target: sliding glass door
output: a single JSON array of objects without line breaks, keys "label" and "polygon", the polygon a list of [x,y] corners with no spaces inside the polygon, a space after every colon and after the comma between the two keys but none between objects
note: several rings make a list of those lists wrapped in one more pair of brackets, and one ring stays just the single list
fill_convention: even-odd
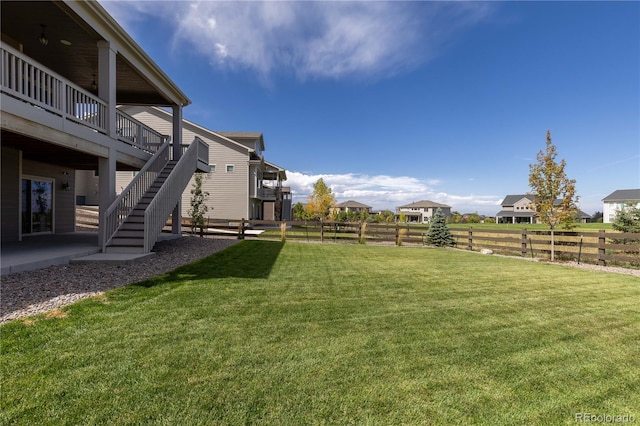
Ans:
[{"label": "sliding glass door", "polygon": [[53,232],[53,181],[42,178],[22,178],[22,235]]}]

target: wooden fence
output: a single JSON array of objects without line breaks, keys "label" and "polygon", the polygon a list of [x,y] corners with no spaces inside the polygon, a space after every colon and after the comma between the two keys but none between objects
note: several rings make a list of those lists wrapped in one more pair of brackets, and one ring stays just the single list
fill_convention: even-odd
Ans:
[{"label": "wooden fence", "polygon": [[[276,221],[219,219],[207,221],[206,234],[230,235],[245,238],[271,239],[331,243],[406,245],[428,245],[428,225],[390,223],[386,224],[345,222],[297,221],[282,222]],[[554,231],[554,250],[556,259],[603,264],[629,264],[640,267],[640,233],[623,233],[601,230],[596,232]],[[460,228],[449,226],[457,248],[477,251],[488,249],[500,254],[539,258],[549,258],[551,251],[550,230],[504,229],[482,229],[470,227]],[[183,225],[187,226],[188,220],[183,220]]]},{"label": "wooden fence", "polygon": [[[602,230],[594,232],[554,231],[554,250],[556,259],[563,260],[585,261],[605,265],[611,263],[631,264],[635,266],[640,266],[640,233],[623,233]],[[529,256],[533,258],[549,258],[551,251],[551,232],[547,230],[526,230],[475,229],[471,228],[450,228],[456,242],[457,247],[472,250],[489,249],[497,253],[514,255]]]}]

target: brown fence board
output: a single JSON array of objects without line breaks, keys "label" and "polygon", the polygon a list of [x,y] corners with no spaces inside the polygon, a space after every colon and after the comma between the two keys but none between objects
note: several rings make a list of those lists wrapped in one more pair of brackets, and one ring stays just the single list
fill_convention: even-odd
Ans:
[{"label": "brown fence board", "polygon": [[[640,254],[623,252],[628,251],[640,252],[640,233],[621,233],[609,231],[583,232],[556,230],[554,234],[555,252],[559,258],[575,258],[586,259],[604,264],[609,261],[640,264]],[[533,250],[534,256],[541,257],[550,255],[551,234],[549,230],[452,228],[450,230],[458,248],[478,250],[484,248],[529,257]],[[363,224],[352,222],[287,221],[284,238],[292,240],[338,243],[360,243]],[[380,224],[366,223],[364,238],[365,243],[386,243],[397,244],[400,236],[402,244],[413,245],[425,245],[429,228],[422,225]],[[235,219],[208,219],[205,227],[241,231],[240,239],[247,229],[273,231],[268,235],[261,235],[256,238],[281,239],[280,227],[283,222],[275,221]],[[624,239],[638,241],[631,244],[621,244],[617,242]],[[182,220],[185,226],[190,226],[189,221]]]}]

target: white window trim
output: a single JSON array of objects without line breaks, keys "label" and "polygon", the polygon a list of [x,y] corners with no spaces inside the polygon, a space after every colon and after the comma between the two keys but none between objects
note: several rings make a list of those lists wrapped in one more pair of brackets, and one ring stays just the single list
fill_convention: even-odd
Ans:
[{"label": "white window trim", "polygon": [[[227,173],[233,173],[235,170],[235,165],[233,164],[226,164],[226,165],[225,169]],[[231,169],[231,170],[229,169],[230,167]]]}]

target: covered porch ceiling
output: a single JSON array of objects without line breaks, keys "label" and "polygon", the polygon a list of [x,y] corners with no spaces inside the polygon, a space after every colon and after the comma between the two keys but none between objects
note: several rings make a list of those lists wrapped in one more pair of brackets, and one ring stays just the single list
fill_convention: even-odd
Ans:
[{"label": "covered porch ceiling", "polygon": [[[92,91],[92,84],[98,73],[98,55],[97,42],[106,38],[80,17],[63,1],[1,1],[0,6],[2,42],[20,50],[26,54],[87,91]],[[153,79],[132,65],[120,51],[116,57],[116,100],[118,104],[128,104],[166,106],[172,105],[174,101],[151,83]],[[108,17],[105,11],[96,2],[87,2],[95,4],[88,8],[101,17]],[[38,39],[43,31],[41,25],[45,25],[44,33],[49,42],[43,46]],[[112,19],[111,21],[119,32],[126,34]],[[143,62],[152,63],[151,59],[145,56]],[[185,105],[190,102],[184,94]]]}]

